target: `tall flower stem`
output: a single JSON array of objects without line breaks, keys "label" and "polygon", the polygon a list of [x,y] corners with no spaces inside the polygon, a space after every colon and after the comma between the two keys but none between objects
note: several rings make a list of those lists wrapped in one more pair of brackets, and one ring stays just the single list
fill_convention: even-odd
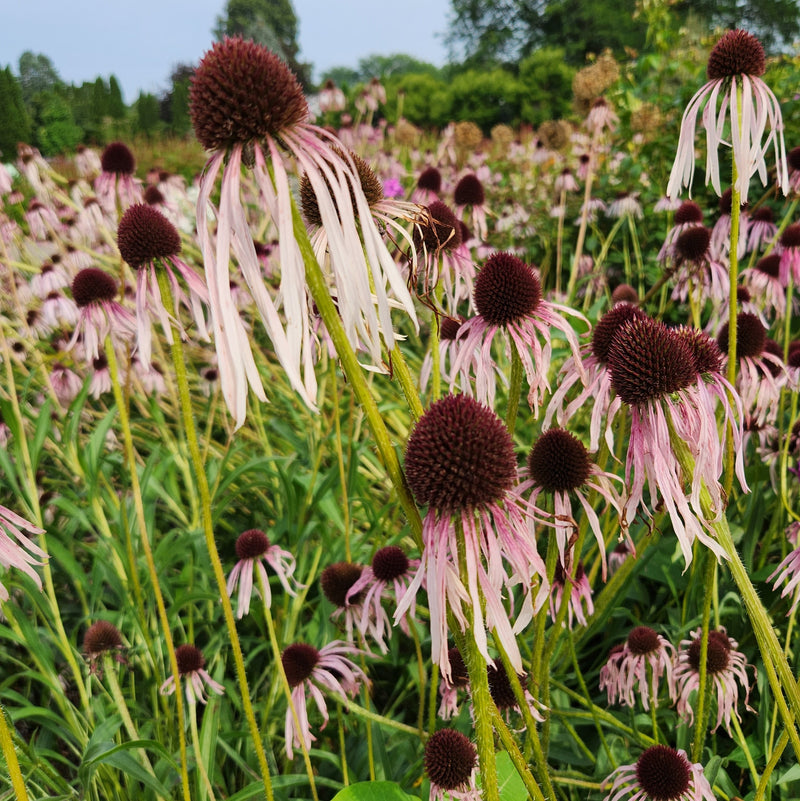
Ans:
[{"label": "tall flower stem", "polygon": [[694,738],[692,750],[692,762],[698,762],[702,760],[703,747],[708,726],[710,696],[708,691],[708,646],[710,627],[711,607],[717,562],[712,553],[708,551],[703,555],[706,561],[703,582],[704,593],[701,625],[702,629],[698,671],[697,709],[696,709]]},{"label": "tall flower stem", "polygon": [[0,749],[4,757],[13,790],[15,795],[16,801],[28,801],[28,797],[24,781],[16,753],[11,732],[11,729],[6,721],[5,710],[0,704]]},{"label": "tall flower stem", "polygon": [[411,527],[417,546],[422,549],[422,522],[419,512],[409,489],[395,449],[385,423],[351,345],[327,287],[324,276],[315,255],[299,212],[293,202],[292,208],[294,231],[305,265],[307,287],[332,340],[346,376],[368,421],[387,472]]},{"label": "tall flower stem", "polygon": [[[351,554],[351,526],[349,497],[347,489],[347,475],[343,450],[341,419],[341,415],[338,402],[339,394],[335,362],[331,359],[330,368],[333,392],[332,404],[333,410],[337,460],[342,496],[341,500],[345,547],[345,557],[347,562],[352,561]],[[276,654],[276,660],[281,656],[279,650]]]},{"label": "tall flower stem", "polygon": [[[204,463],[200,451],[193,414],[183,346],[180,335],[177,331],[173,337],[172,354],[186,439],[193,467],[200,503],[203,532],[219,594],[226,626],[234,658],[242,705],[258,760],[266,798],[271,801],[273,797],[271,777],[264,747],[251,700],[242,650],[237,631],[232,607],[226,586],[226,579],[214,537],[211,495]],[[171,302],[172,294],[166,271],[161,269],[157,271],[160,292],[166,303]]]},{"label": "tall flower stem", "polygon": [[[278,640],[270,605],[264,600],[263,606],[270,643],[272,648],[275,665],[279,675],[282,688],[294,722],[295,730],[299,732],[302,731],[281,656],[281,650]],[[313,770],[305,741],[301,736],[300,745],[312,795],[314,801],[318,801],[318,797]],[[265,599],[269,597],[263,576],[260,570],[255,570],[261,597]]]},{"label": "tall flower stem", "polygon": [[[105,342],[105,351],[112,383],[112,389],[117,407],[122,434],[125,457],[128,464],[135,513],[141,546],[144,552],[170,665],[176,688],[180,688],[180,677],[170,625],[158,578],[158,573],[150,543],[136,461],[136,457],[127,405],[124,398],[120,381],[119,368],[113,343],[109,334]],[[182,695],[179,691],[175,693],[177,714],[182,786],[184,801],[191,801],[191,795],[188,776],[186,743],[183,723],[184,715]]]},{"label": "tall flower stem", "polygon": [[523,365],[515,344],[511,344],[511,372],[508,398],[506,424],[511,438],[513,439],[517,416],[520,403],[523,371]]},{"label": "tall flower stem", "polygon": [[[189,702],[189,717],[190,729],[196,765],[202,781],[203,791],[201,798],[204,796],[214,801],[215,795],[203,759],[203,755],[198,730],[197,722],[196,699],[192,696]],[[182,691],[178,687],[177,692]]]},{"label": "tall flower stem", "polygon": [[599,132],[595,131],[589,153],[589,165],[585,183],[583,204],[579,229],[567,290],[567,305],[571,306],[573,304],[580,262],[588,226],[589,214],[589,202],[591,198],[591,190],[594,177],[595,156],[598,136]]}]

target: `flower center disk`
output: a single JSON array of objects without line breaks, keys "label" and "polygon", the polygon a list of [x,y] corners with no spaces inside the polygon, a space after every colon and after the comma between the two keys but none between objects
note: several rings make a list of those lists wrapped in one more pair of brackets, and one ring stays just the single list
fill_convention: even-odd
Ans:
[{"label": "flower center disk", "polygon": [[503,326],[530,315],[535,311],[542,298],[542,289],[538,278],[531,267],[515,256],[506,252],[498,252],[489,257],[475,279],[474,288],[474,303],[479,314],[491,325]]},{"label": "flower center disk", "polygon": [[553,428],[542,434],[531,449],[528,458],[529,473],[535,482],[549,492],[566,492],[581,487],[589,477],[592,464],[585,446],[572,434],[562,429]]},{"label": "flower center disk", "polygon": [[649,801],[676,801],[683,798],[689,787],[691,774],[689,764],[685,757],[672,748],[661,745],[656,745],[644,751],[637,762],[636,773],[639,784]]}]

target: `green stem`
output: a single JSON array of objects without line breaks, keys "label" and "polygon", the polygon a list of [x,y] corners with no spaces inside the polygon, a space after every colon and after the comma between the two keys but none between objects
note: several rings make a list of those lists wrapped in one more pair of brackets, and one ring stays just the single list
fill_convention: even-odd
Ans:
[{"label": "green stem", "polygon": [[[407,364],[398,343],[396,343],[391,353],[391,362],[394,375],[397,376],[410,411],[414,421],[418,420],[423,414],[423,407]],[[435,345],[436,351],[438,354],[438,344]]]},{"label": "green stem", "polygon": [[[294,722],[296,732],[302,731],[286,674],[281,657],[281,650],[278,640],[270,605],[265,601],[268,596],[263,575],[260,570],[255,570],[256,574],[264,611],[270,643],[272,648],[276,668],[279,675],[283,691]],[[308,749],[303,738],[301,736],[300,745],[312,795],[314,801],[318,801],[318,795]]]},{"label": "green stem", "polygon": [[114,396],[117,407],[123,439],[124,450],[129,472],[135,512],[141,547],[143,549],[169,660],[171,672],[175,682],[176,690],[175,696],[177,714],[182,786],[184,801],[191,801],[191,794],[189,784],[185,735],[183,725],[184,716],[183,707],[183,698],[180,691],[180,676],[168,617],[158,578],[158,573],[150,543],[136,461],[136,455],[127,407],[123,395],[115,349],[109,335],[104,344]]},{"label": "green stem", "polygon": [[594,166],[598,133],[595,131],[589,153],[589,165],[585,185],[581,218],[572,265],[567,288],[567,306],[573,304],[582,253],[588,226],[589,212],[589,202],[591,198],[591,189],[595,171]]},{"label": "green stem", "polygon": [[510,382],[508,394],[508,399],[506,425],[509,431],[511,438],[513,439],[517,416],[520,403],[523,371],[523,365],[515,344],[512,341],[511,348],[511,359],[512,357]]},{"label": "green stem", "polygon": [[[226,579],[214,537],[212,503],[205,466],[201,456],[193,414],[183,345],[178,331],[172,337],[172,354],[186,439],[190,454],[199,497],[204,538],[217,585],[226,626],[234,658],[242,705],[258,760],[266,798],[272,801],[273,795],[270,772],[263,743],[251,701],[243,655],[229,595],[226,586]],[[158,269],[157,273],[160,292],[165,303],[170,304],[172,297],[171,289],[165,269]]]},{"label": "green stem", "polygon": [[292,206],[294,233],[305,264],[307,287],[332,340],[346,376],[368,421],[387,472],[411,527],[417,546],[422,549],[422,520],[408,486],[388,430],[351,345],[348,340],[345,330],[331,297],[323,274],[310,243],[305,226],[295,205]]},{"label": "green stem", "polygon": [[698,668],[699,682],[697,693],[697,703],[694,738],[692,752],[692,761],[696,763],[702,760],[703,749],[708,723],[710,695],[707,691],[708,677],[708,644],[710,628],[711,605],[717,562],[713,554],[709,550],[705,554],[706,563],[703,584],[704,594],[702,614],[702,629],[699,664]]},{"label": "green stem", "polygon": [[493,723],[498,733],[500,740],[506,749],[531,798],[535,801],[546,801],[550,799],[554,801],[555,795],[551,785],[546,797],[534,779],[529,770],[525,759],[511,733],[503,720],[498,708],[493,705],[492,714]]},{"label": "green stem", "polygon": [[348,698],[339,698],[343,706],[350,712],[354,713],[363,719],[413,736],[418,739],[419,737],[419,732],[417,728],[404,724],[379,714],[363,707]]},{"label": "green stem", "polygon": [[774,750],[773,750],[762,774],[756,792],[754,801],[762,801],[764,800],[768,784],[774,770],[780,760],[783,753],[789,741],[789,737],[786,731],[784,731],[778,741]]},{"label": "green stem", "polygon": [[[192,744],[195,757],[195,763],[199,771],[204,791],[204,795],[214,801],[215,795],[204,762],[199,736],[197,724],[196,705],[196,701],[192,695],[189,704],[189,719]],[[181,692],[181,688],[177,687],[176,692]]]},{"label": "green stem", "polygon": [[351,562],[351,528],[349,495],[347,489],[347,475],[345,467],[342,438],[341,417],[339,406],[339,391],[337,385],[335,360],[330,361],[330,370],[332,381],[332,402],[335,431],[336,452],[342,496],[341,501],[345,546],[345,557],[347,562]]},{"label": "green stem", "polygon": [[10,728],[6,720],[5,714],[5,710],[0,704],[0,748],[4,756],[8,772],[15,795],[16,801],[28,801],[28,798],[23,777],[17,757]]}]

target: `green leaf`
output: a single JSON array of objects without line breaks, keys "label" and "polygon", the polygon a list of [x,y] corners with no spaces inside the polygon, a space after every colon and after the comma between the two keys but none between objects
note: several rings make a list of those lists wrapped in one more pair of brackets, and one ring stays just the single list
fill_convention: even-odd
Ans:
[{"label": "green leaf", "polygon": [[407,795],[395,782],[381,781],[362,782],[351,785],[343,789],[334,797],[333,801],[407,801],[416,797]]},{"label": "green leaf", "polygon": [[501,752],[496,755],[496,763],[499,789],[501,801],[527,801],[529,796],[527,790],[523,781],[512,762],[510,756],[505,752]]}]

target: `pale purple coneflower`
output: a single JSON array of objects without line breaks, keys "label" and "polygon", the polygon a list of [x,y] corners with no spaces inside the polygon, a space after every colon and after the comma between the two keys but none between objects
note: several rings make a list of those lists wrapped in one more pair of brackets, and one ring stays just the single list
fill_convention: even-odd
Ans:
[{"label": "pale purple coneflower", "polygon": [[79,144],[76,149],[74,163],[79,176],[83,178],[92,179],[96,177],[102,170],[102,163],[101,158],[95,149]]},{"label": "pale purple coneflower", "polygon": [[548,519],[547,524],[554,526],[560,561],[567,570],[571,569],[573,546],[578,534],[578,524],[573,516],[572,499],[577,499],[594,535],[601,555],[603,580],[607,578],[607,564],[605,543],[598,516],[587,496],[588,491],[594,491],[616,510],[617,514],[621,513],[621,499],[612,482],[619,479],[613,474],[602,470],[592,461],[584,444],[572,434],[562,428],[551,428],[540,435],[530,450],[527,460],[527,478],[520,486],[520,492],[531,488],[530,501],[535,507],[540,494],[544,493],[553,497],[553,513],[552,522]]},{"label": "pale purple coneflower", "polygon": [[452,798],[461,801],[480,801],[482,796],[476,784],[476,769],[478,765],[478,756],[476,747],[465,735],[454,729],[446,728],[436,732],[426,741],[424,759],[425,772],[430,780],[430,790],[429,801],[447,801]]},{"label": "pale purple coneflower", "polygon": [[61,224],[55,211],[50,207],[33,197],[24,215],[28,226],[29,232],[34,239],[41,240],[46,240],[48,236],[57,232],[61,229]]},{"label": "pale purple coneflower", "polygon": [[709,300],[715,309],[719,309],[729,297],[729,273],[727,265],[715,257],[710,247],[711,231],[701,224],[695,224],[687,227],[678,235],[673,244],[674,278],[675,284],[671,299],[685,303],[692,301],[702,306]]},{"label": "pale purple coneflower", "polygon": [[796,288],[800,286],[800,223],[792,223],[785,228],[779,240],[780,250],[780,281],[784,287],[788,286],[790,273]]},{"label": "pale purple coneflower", "polygon": [[249,529],[240,534],[236,541],[235,548],[238,560],[228,576],[226,590],[230,597],[238,588],[237,618],[241,619],[244,615],[249,613],[251,598],[254,591],[260,597],[262,584],[254,579],[257,570],[264,588],[263,601],[266,607],[271,607],[271,595],[269,579],[265,562],[277,576],[287,594],[296,596],[293,578],[296,565],[292,554],[276,545],[271,543],[267,535],[260,529]]},{"label": "pale purple coneflower", "polygon": [[[194,706],[198,701],[203,704],[207,703],[207,690],[219,695],[224,694],[224,687],[213,679],[205,668],[206,662],[203,654],[198,648],[190,644],[182,644],[175,649],[175,655],[177,663],[179,676],[183,679],[186,698],[190,706]],[[175,675],[170,675],[161,686],[160,691],[162,695],[172,695],[176,689]]]},{"label": "pale purple coneflower", "polygon": [[[136,302],[136,336],[138,357],[143,364],[150,364],[152,353],[152,339],[151,318],[157,317],[169,345],[173,342],[172,326],[176,326],[184,339],[186,334],[180,319],[180,305],[184,306],[191,311],[199,337],[205,341],[209,340],[202,303],[208,302],[209,295],[204,280],[179,257],[181,246],[180,234],[171,222],[153,206],[136,203],[127,209],[119,222],[117,240],[121,256],[137,273]],[[159,286],[157,270],[165,271],[173,298],[174,310],[171,314],[165,306]],[[188,297],[177,277],[184,280],[189,290]]]},{"label": "pale purple coneflower", "polygon": [[155,362],[144,363],[135,353],[132,357],[131,362],[135,376],[139,380],[146,395],[151,395],[162,396],[166,391],[166,382],[164,377],[163,370],[159,364]]},{"label": "pale purple coneflower", "polygon": [[621,191],[609,205],[606,210],[607,217],[618,219],[626,216],[635,219],[641,219],[643,215],[641,204],[638,198],[638,193],[633,193],[625,191]]},{"label": "pale purple coneflower", "polygon": [[653,211],[656,213],[673,212],[678,210],[683,202],[679,197],[673,198],[667,197],[666,195],[659,198],[659,200],[654,204]]},{"label": "pale purple coneflower", "polygon": [[[763,185],[767,183],[766,153],[773,146],[777,172],[776,183],[785,193],[788,187],[788,171],[783,133],[783,121],[778,100],[760,76],[765,72],[766,62],[763,47],[757,38],[743,30],[733,30],[724,34],[712,49],[707,66],[708,81],[691,99],[683,115],[677,152],[668,183],[667,196],[677,197],[684,186],[691,190],[695,164],[695,134],[698,117],[702,109],[702,124],[706,132],[707,153],[706,166],[706,185],[710,182],[717,194],[721,195],[719,159],[719,145],[727,142],[723,138],[727,119],[730,114],[729,128],[737,177],[735,187],[743,203],[747,202],[750,179],[757,173]],[[768,125],[770,130],[765,140],[764,135]]]},{"label": "pale purple coneflower", "polygon": [[78,324],[79,310],[73,299],[58,291],[52,291],[44,298],[40,309],[43,323],[51,330],[63,327],[72,327]]},{"label": "pale purple coneflower", "polygon": [[361,576],[366,566],[344,561],[340,561],[327,566],[320,575],[320,584],[324,597],[336,608],[331,617],[333,621],[343,616],[347,642],[354,642],[354,631],[363,613],[362,603],[365,595],[361,592],[350,594],[351,589]]},{"label": "pale purple coneflower", "polygon": [[[720,196],[718,207],[719,214],[713,227],[710,247],[715,259],[721,260],[729,257],[730,248],[732,190],[728,188]],[[746,255],[747,235],[749,223],[749,217],[746,204],[742,203],[741,208],[739,227],[739,238],[737,250],[737,255],[740,260]]]},{"label": "pale purple coneflower", "polygon": [[768,255],[764,256],[757,260],[753,267],[742,270],[739,277],[743,285],[747,287],[758,309],[776,320],[783,318],[786,310],[786,291],[781,282],[781,270],[782,254],[773,252]]},{"label": "pale purple coneflower", "polygon": [[[745,693],[745,708],[750,709],[748,703],[750,687],[746,671],[747,663],[745,655],[738,650],[738,643],[728,636],[724,628],[709,631],[707,653],[707,675],[716,693],[717,719],[713,731],[723,723],[730,735],[731,716],[736,715],[737,720],[742,720],[737,709],[740,684]],[[698,628],[690,634],[690,639],[681,641],[674,671],[677,694],[677,711],[679,716],[691,724],[694,718],[692,695],[699,687],[699,670],[702,642],[702,629]]]},{"label": "pale purple coneflower", "polygon": [[[490,694],[498,710],[507,714],[514,710],[521,713],[519,702],[513,688],[507,671],[501,659],[497,659],[487,666],[488,682]],[[530,677],[528,673],[524,672],[516,674],[521,686],[525,703],[534,719],[539,722],[543,722],[545,718],[540,710],[540,706],[528,688]]]},{"label": "pale purple coneflower", "polygon": [[[201,181],[197,204],[197,227],[206,269],[223,394],[238,428],[244,421],[248,383],[262,401],[266,397],[243,325],[230,296],[229,257],[232,249],[290,383],[310,407],[315,409],[316,381],[313,364],[304,261],[293,231],[293,205],[283,153],[294,159],[310,181],[327,235],[330,269],[339,298],[342,321],[351,343],[360,328],[369,333],[369,353],[380,356],[381,338],[390,351],[394,344],[387,282],[411,320],[416,320],[413,303],[400,273],[377,229],[350,157],[339,156],[332,146],[341,145],[331,133],[308,123],[308,107],[298,80],[277,56],[258,44],[238,38],[225,38],[206,53],[195,71],[190,92],[190,110],[196,137],[211,155]],[[250,166],[266,211],[277,227],[281,250],[281,293],[285,326],[262,278],[240,194],[242,164]],[[218,174],[223,173],[217,220],[216,245],[212,241],[206,216]]]},{"label": "pale purple coneflower", "polygon": [[[582,561],[578,560],[574,565],[574,573],[566,572],[560,560],[556,564],[555,573],[551,589],[549,612],[551,620],[555,621],[563,603],[567,603],[567,625],[571,630],[573,626],[573,620],[577,620],[580,625],[586,627],[588,618],[594,613],[594,606],[592,598],[592,590]],[[568,595],[565,597],[568,582],[570,586]]]},{"label": "pale purple coneflower", "polygon": [[51,293],[66,288],[70,283],[70,276],[58,253],[53,255],[52,259],[43,263],[38,273],[31,277],[29,284],[31,295],[42,300]]},{"label": "pale purple coneflower", "polygon": [[124,663],[124,657],[120,654],[124,647],[120,631],[108,621],[100,620],[89,626],[84,635],[83,646],[83,653],[90,665],[90,673],[102,679],[102,661],[106,655],[113,656],[117,662]]},{"label": "pale purple coneflower", "polygon": [[350,658],[365,653],[351,645],[334,640],[319,650],[305,643],[295,643],[286,647],[282,653],[281,660],[291,692],[291,697],[299,725],[299,731],[296,727],[291,707],[287,708],[285,720],[285,740],[287,758],[292,759],[294,747],[304,746],[308,750],[315,738],[311,731],[308,715],[307,702],[311,698],[322,716],[324,728],[329,719],[324,691],[344,701],[356,694],[362,684],[368,682],[366,675]]},{"label": "pale purple coneflower", "polygon": [[103,241],[105,231],[111,226],[116,224],[116,219],[107,214],[96,197],[89,197],[84,200],[80,209],[74,227],[76,233],[81,237],[83,241],[91,245]]},{"label": "pale purple coneflower", "polygon": [[117,280],[101,269],[91,267],[79,271],[73,280],[71,289],[73,298],[79,310],[79,317],[73,334],[66,349],[71,350],[81,337],[84,357],[87,361],[93,361],[99,357],[101,346],[109,335],[114,346],[118,346],[131,339],[136,329],[135,317],[117,301],[118,293]]},{"label": "pale purple coneflower", "polygon": [[800,547],[797,546],[800,533],[800,521],[793,521],[786,530],[787,537],[794,547],[766,580],[770,581],[774,580],[773,591],[777,591],[778,585],[786,581],[786,585],[781,593],[781,599],[794,593],[794,599],[787,615],[793,613],[800,601],[800,593],[795,592],[800,582]]},{"label": "pale purple coneflower", "polygon": [[[492,662],[488,651],[487,630],[494,630],[516,670],[522,671],[522,659],[514,633],[526,625],[547,597],[546,569],[527,528],[530,507],[517,490],[517,464],[509,432],[494,412],[467,395],[450,395],[432,404],[415,425],[407,443],[405,465],[408,483],[418,503],[429,507],[423,522],[423,550],[420,566],[394,614],[398,621],[412,605],[422,583],[426,581],[432,641],[432,658],[446,677],[451,673],[448,657],[448,609],[459,627],[473,639],[487,663]],[[526,595],[515,624],[503,601],[518,583]]]},{"label": "pale purple coneflower", "polygon": [[101,350],[98,355],[92,362],[92,369],[89,387],[89,394],[97,401],[102,395],[112,391],[113,387],[109,366],[105,353]]},{"label": "pale purple coneflower", "polygon": [[101,155],[101,164],[102,170],[95,180],[94,188],[101,206],[109,214],[116,218],[117,200],[123,211],[133,204],[142,202],[143,196],[141,181],[135,177],[135,158],[128,146],[118,141],[108,144]]},{"label": "pale purple coneflower", "polygon": [[485,242],[488,237],[486,197],[482,182],[473,172],[464,175],[455,186],[454,195],[455,211],[458,218],[463,218],[465,210],[469,209],[472,228],[475,230],[480,241]]},{"label": "pale purple coneflower", "polygon": [[328,79],[323,86],[318,95],[319,108],[322,113],[343,111],[346,105],[346,98],[342,89],[337,86],[332,79]]},{"label": "pale purple coneflower", "polygon": [[451,670],[449,676],[442,675],[439,687],[439,692],[441,700],[437,715],[444,720],[448,720],[457,715],[459,711],[458,691],[469,689],[469,674],[461,654],[457,647],[453,646],[448,649],[448,658]]},{"label": "pale purple coneflower", "polygon": [[774,215],[771,208],[767,206],[761,206],[752,211],[749,216],[747,236],[747,252],[756,252],[764,245],[771,241],[777,231],[777,226],[774,220]]},{"label": "pale purple coneflower", "polygon": [[438,200],[442,189],[442,175],[438,168],[432,166],[428,166],[419,174],[416,185],[412,193],[412,201],[428,207],[433,202]]},{"label": "pale purple coneflower", "polygon": [[82,388],[83,382],[80,376],[60,362],[54,362],[51,369],[50,378],[54,393],[61,404],[66,406],[74,400]]},{"label": "pale purple coneflower", "polygon": [[481,389],[488,386],[486,375],[496,369],[491,350],[494,337],[501,328],[510,339],[520,359],[529,385],[528,401],[534,415],[538,416],[539,406],[550,387],[548,376],[551,356],[551,333],[554,328],[562,333],[570,346],[579,374],[584,370],[580,361],[578,338],[572,327],[559,313],[567,314],[584,319],[579,313],[564,306],[544,301],[540,280],[535,270],[517,257],[507,252],[498,252],[489,257],[475,279],[473,296],[477,315],[463,323],[458,332],[458,341],[462,343],[453,370],[458,373],[466,364],[470,366],[476,381],[476,398],[483,402],[489,400]]},{"label": "pale purple coneflower", "polygon": [[[0,197],[12,192],[13,183],[12,178],[10,173],[4,164],[0,161]],[[1,201],[0,205],[2,205]]]},{"label": "pale purple coneflower", "polygon": [[[629,525],[640,508],[647,514],[651,513],[645,500],[645,486],[649,487],[650,502],[655,507],[660,497],[669,516],[688,567],[692,559],[692,545],[697,538],[720,558],[725,557],[725,551],[712,535],[710,515],[715,519],[724,512],[725,500],[719,478],[722,467],[719,455],[722,449],[713,408],[698,387],[698,373],[692,343],[660,322],[645,317],[628,320],[614,334],[608,352],[608,365],[612,386],[617,396],[630,410],[630,435],[625,468],[626,494],[622,525]],[[695,462],[690,476],[685,474],[688,456]],[[705,488],[708,494],[708,508],[704,509],[701,500]],[[683,488],[690,483],[690,493]]]},{"label": "pale purple coneflower", "polygon": [[676,750],[665,745],[654,745],[644,751],[635,764],[619,766],[603,783],[611,788],[603,801],[717,801],[708,780],[704,777],[702,765],[698,763],[692,764],[683,750]]},{"label": "pale purple coneflower", "polygon": [[415,269],[409,277],[409,282],[420,296],[428,302],[441,278],[449,302],[449,308],[453,314],[463,296],[458,279],[461,273],[459,261],[465,257],[462,251],[457,258],[448,259],[447,256],[457,251],[462,244],[462,225],[450,207],[442,201],[435,200],[426,207],[422,207],[414,224],[412,242],[418,263],[414,265]]},{"label": "pale purple coneflower", "polygon": [[[356,618],[355,623],[363,639],[369,636],[375,641],[382,653],[387,653],[388,648],[384,641],[391,628],[391,621],[381,601],[392,591],[396,606],[399,600],[407,591],[412,572],[419,568],[419,560],[410,560],[402,548],[390,545],[379,549],[374,555],[369,566],[364,567],[356,581],[347,591],[346,600],[357,599],[361,610],[360,616]],[[408,619],[414,620],[415,606],[413,601],[405,615],[399,619],[398,624],[405,634],[410,635]]]},{"label": "pale purple coneflower", "polygon": [[619,119],[612,106],[605,98],[599,97],[593,101],[586,119],[585,124],[588,130],[594,135],[598,135],[606,131],[613,132],[617,127],[619,123]]},{"label": "pale purple coneflower", "polygon": [[674,243],[678,236],[689,227],[697,225],[702,225],[704,216],[702,210],[698,204],[691,200],[681,201],[675,212],[673,225],[667,233],[658,255],[658,260],[663,263],[675,256]]},{"label": "pale purple coneflower", "polygon": [[[759,424],[776,422],[780,392],[787,379],[786,367],[780,354],[772,352],[767,335],[767,331],[762,322],[755,314],[740,312],[737,317],[737,349],[736,356],[739,368],[736,377],[736,389],[741,399],[744,414],[753,417]],[[717,337],[717,343],[722,352],[726,354],[728,349],[729,321],[721,327]]]},{"label": "pale purple coneflower", "polygon": [[644,626],[636,626],[629,634],[625,644],[611,653],[608,661],[600,672],[600,690],[606,689],[609,705],[618,703],[633,708],[637,697],[641,699],[644,709],[649,710],[651,701],[654,707],[658,706],[659,685],[662,679],[666,680],[670,701],[675,701],[676,687],[673,672],[674,646],[661,635],[651,628]]},{"label": "pale purple coneflower", "polygon": [[[6,507],[0,506],[0,565],[7,569],[12,567],[21,570],[29,576],[41,590],[42,581],[33,568],[41,566],[48,557],[47,553],[29,538],[26,533],[35,535],[44,534],[44,529],[34,525]],[[8,591],[0,581],[0,600],[7,601],[9,597]]]},{"label": "pale purple coneflower", "polygon": [[[543,429],[548,430],[554,418],[561,427],[591,400],[590,433],[589,452],[598,451],[605,416],[613,417],[622,402],[612,396],[611,375],[607,368],[608,352],[614,336],[620,327],[631,319],[648,317],[646,313],[637,306],[627,302],[620,302],[603,315],[594,327],[590,343],[582,345],[578,360],[573,356],[568,357],[562,366],[558,386],[548,405],[543,422]],[[584,375],[585,381],[575,398],[568,403],[566,401],[570,390],[581,381]],[[610,451],[614,451],[611,426],[605,426],[605,437]]]}]

